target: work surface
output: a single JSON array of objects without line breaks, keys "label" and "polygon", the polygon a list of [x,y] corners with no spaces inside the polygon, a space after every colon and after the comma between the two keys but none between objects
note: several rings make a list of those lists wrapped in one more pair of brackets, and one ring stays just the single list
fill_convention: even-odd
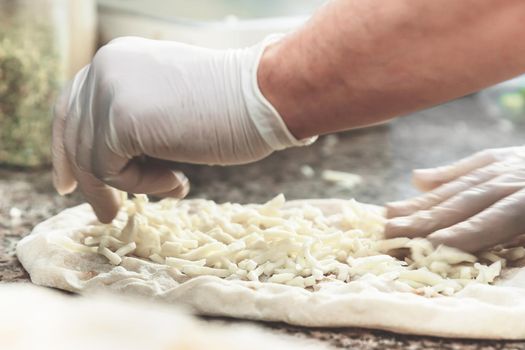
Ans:
[{"label": "work surface", "polygon": [[[379,204],[413,195],[417,193],[410,185],[410,172],[412,168],[433,166],[447,163],[485,148],[522,144],[525,127],[489,117],[478,105],[474,97],[469,97],[409,116],[380,126],[322,138],[311,147],[286,150],[255,164],[225,168],[221,167],[180,166],[192,183],[191,197],[209,198],[217,201],[262,202],[281,192],[289,199],[322,197],[329,198],[355,198],[361,201]],[[83,199],[77,194],[61,198],[53,192],[50,171],[27,172],[0,168],[0,282],[28,282],[28,277],[14,257],[15,243],[30,231],[34,225],[67,207],[80,203]],[[266,324],[272,331],[317,339],[338,348],[371,349],[525,349],[525,342],[454,340],[398,335],[385,332],[354,329],[307,329],[278,324]],[[321,175],[322,171],[328,169],[349,172],[362,176],[363,182],[353,188],[345,188],[323,181]],[[314,170],[313,176],[303,172],[305,164]],[[216,322],[234,322],[229,320],[212,320]]]}]

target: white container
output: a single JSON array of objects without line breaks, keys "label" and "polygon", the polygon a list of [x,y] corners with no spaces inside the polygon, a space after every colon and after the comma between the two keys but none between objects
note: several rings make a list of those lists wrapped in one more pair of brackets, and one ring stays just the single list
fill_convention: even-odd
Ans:
[{"label": "white container", "polygon": [[134,0],[98,0],[99,6],[99,30],[101,41],[107,42],[116,37],[132,35],[155,39],[173,40],[211,48],[234,48],[252,45],[272,33],[280,33],[292,31],[304,23],[317,8],[324,3],[324,0],[194,0],[173,0],[169,1],[157,0],[146,1]]},{"label": "white container", "polygon": [[68,28],[66,34],[64,53],[67,65],[65,73],[67,80],[71,78],[83,67],[91,61],[95,49],[97,37],[96,0],[61,0],[65,13]]}]

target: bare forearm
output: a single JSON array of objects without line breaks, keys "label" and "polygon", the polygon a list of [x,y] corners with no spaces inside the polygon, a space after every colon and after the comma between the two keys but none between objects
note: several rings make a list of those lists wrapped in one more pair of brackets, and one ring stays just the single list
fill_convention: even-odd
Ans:
[{"label": "bare forearm", "polygon": [[367,0],[361,1],[335,0],[323,7],[304,27],[268,49],[263,56],[258,74],[262,92],[279,111],[292,133],[299,138],[368,125],[470,93],[492,84],[525,72],[525,43],[523,39],[525,18],[525,2],[521,0],[423,0],[419,1],[403,0]]}]

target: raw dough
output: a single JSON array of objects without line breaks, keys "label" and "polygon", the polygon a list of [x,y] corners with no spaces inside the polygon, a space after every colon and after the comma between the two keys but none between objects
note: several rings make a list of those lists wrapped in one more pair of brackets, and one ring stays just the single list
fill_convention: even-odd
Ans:
[{"label": "raw dough", "polygon": [[[130,246],[111,247],[111,242],[96,242],[96,237],[101,231],[93,228],[96,221],[88,205],[82,205],[65,211],[37,226],[31,235],[21,241],[16,252],[34,283],[79,292],[98,290],[110,290],[125,294],[141,295],[173,303],[180,302],[190,305],[197,313],[284,322],[306,326],[339,327],[352,326],[385,329],[398,332],[456,337],[525,339],[525,326],[522,321],[525,316],[525,273],[520,269],[507,269],[495,286],[476,282],[463,283],[460,288],[427,292],[429,285],[407,285],[397,276],[386,273],[363,273],[352,279],[353,271],[339,279],[338,271],[326,271],[322,279],[315,278],[316,283],[303,283],[300,287],[284,284],[294,279],[267,283],[264,276],[254,281],[242,280],[242,275],[223,274],[230,279],[213,276],[198,276],[182,266],[177,259],[172,263],[175,267],[113,252],[128,253],[139,248]],[[329,217],[337,217],[355,207],[355,202],[340,200],[311,200],[294,202],[287,205],[302,207],[306,203]],[[470,275],[475,269],[483,282],[489,282],[500,272],[496,262],[492,267],[470,267]],[[166,257],[157,254],[160,248],[141,245],[137,254],[150,257],[155,254],[167,261]],[[202,201],[188,200],[181,202],[202,210]],[[99,245],[92,248],[85,246],[84,242]],[[262,210],[275,210],[271,204]],[[222,266],[206,268],[224,270]],[[486,259],[499,259],[493,255]],[[458,281],[468,278],[461,275]],[[122,231],[115,236],[121,238]],[[139,202],[134,206],[146,205]],[[90,236],[91,242],[84,241]],[[351,225],[359,225],[359,220]],[[108,253],[104,248],[113,250]]]}]

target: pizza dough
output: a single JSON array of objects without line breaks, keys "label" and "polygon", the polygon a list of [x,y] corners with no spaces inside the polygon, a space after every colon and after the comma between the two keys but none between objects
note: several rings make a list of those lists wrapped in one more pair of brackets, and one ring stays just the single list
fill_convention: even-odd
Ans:
[{"label": "pizza dough", "polygon": [[[518,260],[524,256],[524,248],[487,252],[477,257],[445,247],[434,250],[423,241],[403,239],[381,240],[383,219],[378,208],[343,200],[314,200],[286,202],[279,196],[264,205],[217,204],[204,200],[166,201],[149,205],[143,196],[129,202],[113,225],[99,225],[87,204],[67,210],[39,225],[18,246],[17,255],[35,283],[77,292],[109,290],[124,294],[141,295],[171,303],[184,303],[203,314],[285,322],[302,326],[345,327],[350,326],[376,328],[406,333],[456,337],[525,339],[525,326],[521,321],[525,315],[525,273],[519,268],[505,268],[495,285],[491,285],[509,260]],[[398,248],[412,251],[404,261],[394,259],[384,253]]]},{"label": "pizza dough", "polygon": [[106,295],[92,298],[75,298],[30,285],[14,284],[0,286],[0,339],[2,339],[2,349],[17,350],[51,349],[56,350],[112,350],[116,349],[137,350],[193,350],[226,349],[230,350],[301,349],[321,350],[327,348],[318,342],[284,336],[279,336],[247,325],[219,326],[196,320],[178,308],[155,305],[142,301]]}]

